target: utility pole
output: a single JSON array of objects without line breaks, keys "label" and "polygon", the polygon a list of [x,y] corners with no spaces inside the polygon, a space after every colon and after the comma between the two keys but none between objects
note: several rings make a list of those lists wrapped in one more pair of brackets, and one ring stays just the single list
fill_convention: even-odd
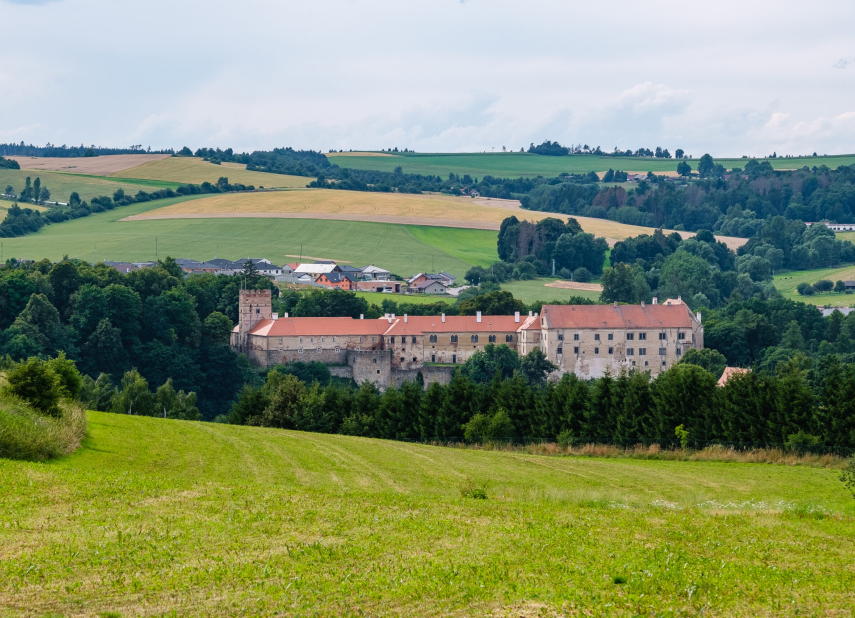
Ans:
[{"label": "utility pole", "polygon": [[155,240],[156,242],[156,258],[158,254],[157,241],[158,240],[156,236]]},{"label": "utility pole", "polygon": [[300,254],[300,258],[299,259],[301,264],[302,260],[303,244],[301,244]]}]

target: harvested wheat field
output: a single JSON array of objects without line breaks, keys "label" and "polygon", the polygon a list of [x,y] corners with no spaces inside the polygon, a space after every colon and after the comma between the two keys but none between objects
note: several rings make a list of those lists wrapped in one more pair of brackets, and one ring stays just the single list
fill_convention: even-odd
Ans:
[{"label": "harvested wheat field", "polygon": [[543,285],[546,287],[571,290],[590,291],[603,292],[603,286],[595,283],[584,283],[561,280],[557,280]]},{"label": "harvested wheat field", "polygon": [[[146,212],[122,220],[129,221],[182,218],[294,218],[376,222],[492,230],[498,230],[503,219],[514,214],[521,218],[537,221],[549,217],[566,217],[560,214],[509,208],[507,202],[497,207],[474,203],[471,198],[431,195],[358,192],[330,190],[308,190],[303,191],[217,195]],[[652,229],[604,220],[576,217],[585,231],[607,238],[612,244],[620,239],[645,233],[652,233]]]},{"label": "harvested wheat field", "polygon": [[336,153],[334,152],[324,155],[328,157],[345,157],[349,156],[368,157],[393,157],[397,155],[387,153],[371,152],[358,152],[355,151],[351,152],[340,152]]},{"label": "harvested wheat field", "polygon": [[6,158],[17,160],[22,169],[69,172],[74,173],[97,175],[108,175],[170,157],[168,154],[127,154],[125,155],[104,155],[93,157],[86,157],[64,158],[11,156]]},{"label": "harvested wheat field", "polygon": [[205,182],[216,183],[220,177],[227,177],[230,182],[269,188],[304,188],[313,178],[268,173],[264,172],[246,171],[246,165],[237,163],[224,163],[217,165],[196,157],[170,157],[154,161],[146,162],[133,168],[112,175],[127,178],[198,184]]}]

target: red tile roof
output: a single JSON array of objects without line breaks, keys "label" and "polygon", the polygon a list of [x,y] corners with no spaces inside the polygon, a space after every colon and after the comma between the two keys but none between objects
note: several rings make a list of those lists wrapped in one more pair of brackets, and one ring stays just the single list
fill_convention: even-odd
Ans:
[{"label": "red tile roof", "polygon": [[[515,317],[511,316],[482,316],[482,320],[478,324],[476,316],[446,316],[444,324],[441,316],[408,316],[406,323],[403,316],[396,316],[386,335],[417,335],[427,333],[485,332],[514,332],[522,326],[527,316],[521,316],[519,323],[515,322]],[[389,323],[384,317],[380,320]]]},{"label": "red tile roof", "polygon": [[716,384],[719,386],[723,386],[734,376],[748,373],[750,370],[746,368],[730,367],[726,367],[722,375]]},{"label": "red tile roof", "polygon": [[656,304],[643,306],[637,305],[557,305],[544,305],[541,314],[547,328],[580,328],[591,329],[602,328],[606,329],[627,328],[649,329],[662,328],[692,328],[692,315],[686,304],[669,306]]},{"label": "red tile roof", "polygon": [[345,317],[336,317],[334,318],[281,318],[277,320],[262,320],[250,330],[250,334],[276,337],[299,336],[372,335],[381,335],[390,327],[386,320],[365,319],[361,320]]}]

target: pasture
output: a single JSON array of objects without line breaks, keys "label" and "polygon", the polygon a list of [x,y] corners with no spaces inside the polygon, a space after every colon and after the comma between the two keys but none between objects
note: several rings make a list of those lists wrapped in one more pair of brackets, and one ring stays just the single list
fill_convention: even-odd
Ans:
[{"label": "pasture", "polygon": [[601,295],[601,291],[547,287],[546,284],[556,281],[563,281],[552,278],[539,278],[525,281],[513,281],[501,284],[501,288],[512,293],[514,297],[528,304],[538,301],[548,302],[553,301],[566,302],[573,297],[580,297],[598,301]]},{"label": "pasture", "polygon": [[114,179],[103,177],[52,171],[38,170],[18,170],[0,169],[0,192],[8,185],[12,185],[17,194],[25,187],[25,178],[30,177],[32,181],[40,177],[42,187],[47,187],[51,194],[51,201],[67,202],[72,192],[77,191],[82,200],[88,201],[95,197],[104,195],[111,196],[119,188],[132,195],[141,190],[149,192],[169,187],[176,188],[178,183],[155,181],[142,181],[135,179]]},{"label": "pasture", "polygon": [[[495,231],[448,229],[447,237],[439,233],[440,228],[425,228],[418,226],[306,219],[183,219],[122,222],[118,220],[166,204],[202,198],[195,196],[132,205],[43,228],[37,233],[18,238],[4,238],[5,257],[60,260],[64,255],[87,260],[149,260],[168,256],[198,259],[254,257],[264,257],[279,264],[297,261],[296,255],[320,256],[361,265],[374,263],[399,274],[431,270],[445,270],[460,278],[473,265],[488,265],[498,260]],[[159,252],[155,256],[155,238]]]},{"label": "pasture", "polygon": [[855,306],[855,295],[849,294],[832,292],[805,296],[799,295],[796,289],[799,284],[804,283],[813,284],[820,280],[830,280],[833,284],[838,280],[855,280],[855,265],[847,264],[831,268],[800,271],[792,271],[779,274],[774,276],[774,284],[783,297],[792,300],[820,306]]},{"label": "pasture", "polygon": [[197,157],[170,157],[144,163],[135,167],[111,174],[115,177],[139,179],[151,179],[182,184],[200,184],[204,182],[216,183],[220,177],[227,177],[231,183],[240,183],[246,185],[253,185],[257,188],[304,188],[313,178],[247,171],[245,164],[231,163],[214,164]]},{"label": "pasture", "polygon": [[[6,616],[86,615],[90,616],[373,615],[418,616],[689,615],[850,615],[855,602],[852,531],[855,502],[838,481],[838,470],[804,466],[586,458],[458,449],[348,437],[89,412],[90,436],[77,453],[49,463],[0,462],[0,606]],[[486,499],[466,497],[472,487],[483,489]]]},{"label": "pasture", "polygon": [[[473,177],[482,178],[486,175],[509,178],[542,176],[553,177],[563,172],[572,173],[604,172],[611,168],[631,172],[676,172],[678,160],[637,157],[609,157],[590,155],[575,155],[556,157],[515,152],[511,153],[395,153],[390,156],[376,156],[374,152],[361,155],[354,153],[330,153],[326,155],[333,164],[348,168],[391,172],[400,165],[405,173],[429,174],[445,177],[452,172],[459,175],[469,174]],[[768,160],[774,169],[793,169],[825,165],[830,168],[855,164],[855,155],[835,155],[826,157],[813,157],[764,159],[758,156],[757,161]],[[743,167],[748,159],[736,158],[716,158],[725,168]],[[699,158],[705,153],[699,152],[686,162],[695,170]]]}]

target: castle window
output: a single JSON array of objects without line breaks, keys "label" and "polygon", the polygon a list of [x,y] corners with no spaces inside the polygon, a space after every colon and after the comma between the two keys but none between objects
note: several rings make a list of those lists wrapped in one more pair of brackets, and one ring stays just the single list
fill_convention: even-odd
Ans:
[{"label": "castle window", "polygon": [[607,338],[609,341],[613,340],[613,334],[611,333],[609,333],[607,337]]},{"label": "castle window", "polygon": [[666,333],[659,333],[659,339],[660,341],[668,339],[667,338]]},{"label": "castle window", "polygon": [[379,369],[375,371],[377,372],[375,373],[380,374],[380,370]]},{"label": "castle window", "polygon": [[577,346],[575,347],[574,348],[574,354],[578,354],[579,352],[579,347]]},{"label": "castle window", "polygon": [[405,361],[404,357],[401,357],[400,360],[401,363],[404,363]]},{"label": "castle window", "polygon": [[659,348],[659,355],[663,356],[666,355],[667,351],[666,348]]},{"label": "castle window", "polygon": [[303,352],[303,348],[299,348],[298,351],[299,354],[302,354]]},{"label": "castle window", "polygon": [[574,334],[574,341],[579,341],[579,334],[577,333],[578,334]]},{"label": "castle window", "polygon": [[558,347],[556,351],[557,355],[563,355],[563,349],[562,347]]},{"label": "castle window", "polygon": [[437,341],[437,336],[435,335],[430,335],[429,339],[430,343],[436,343]]},{"label": "castle window", "polygon": [[340,347],[336,346],[335,348],[335,352],[340,352]]},{"label": "castle window", "polygon": [[600,334],[595,334],[594,337],[595,341],[600,341]]},{"label": "castle window", "polygon": [[627,348],[626,352],[627,356],[631,356],[634,355],[634,349],[632,348]]},{"label": "castle window", "polygon": [[279,338],[279,343],[282,344],[283,342],[283,338]]},{"label": "castle window", "polygon": [[434,363],[436,362],[436,356],[437,355],[433,354],[431,356],[431,362]]},{"label": "castle window", "polygon": [[564,340],[564,335],[563,333],[559,333],[557,337],[559,342]]},{"label": "castle window", "polygon": [[676,355],[681,357],[682,351],[680,347],[677,347],[676,350]]},{"label": "castle window", "polygon": [[318,353],[322,352],[321,351],[321,347],[318,347],[317,350]]},{"label": "castle window", "polygon": [[413,357],[413,362],[415,363],[417,362],[417,358],[415,357]]},{"label": "castle window", "polygon": [[639,333],[639,340],[646,340],[646,333]]},{"label": "castle window", "polygon": [[332,337],[332,340],[335,344],[336,340],[336,337]]},{"label": "castle window", "polygon": [[473,343],[477,343],[479,339],[478,340],[478,335],[472,335],[471,338],[471,342]]},{"label": "castle window", "polygon": [[609,347],[608,350],[608,354],[611,355],[613,354],[613,347]]},{"label": "castle window", "polygon": [[303,337],[300,337],[299,340],[300,343],[303,343]]},{"label": "castle window", "polygon": [[359,338],[359,341],[360,343],[364,341],[364,339],[361,335]]},{"label": "castle window", "polygon": [[599,353],[599,348],[597,347],[594,348],[594,352],[597,356]]},{"label": "castle window", "polygon": [[685,339],[685,334],[681,332],[678,332],[677,337],[677,339],[681,341]]},{"label": "castle window", "polygon": [[396,337],[392,336],[390,338],[390,344],[394,344],[395,342],[395,338]]},{"label": "castle window", "polygon": [[626,340],[629,341],[633,340],[634,338],[634,333],[627,333],[626,336]]},{"label": "castle window", "polygon": [[513,335],[507,335],[505,336],[505,340],[508,344],[509,343],[513,341]]},{"label": "castle window", "polygon": [[411,338],[411,342],[412,344],[416,344],[417,343],[416,336],[412,336]]},{"label": "castle window", "polygon": [[488,338],[488,342],[491,343],[495,343],[496,341],[496,336],[494,335],[489,335]]},{"label": "castle window", "polygon": [[356,346],[356,351],[360,351],[360,346]]},{"label": "castle window", "polygon": [[256,308],[256,314],[260,314],[260,309],[258,308]]},{"label": "castle window", "polygon": [[639,348],[639,355],[646,355],[646,348]]},{"label": "castle window", "polygon": [[451,343],[457,343],[458,341],[458,335],[451,335]]},{"label": "castle window", "polygon": [[373,360],[374,365],[375,364],[377,363],[377,359],[375,357]]}]

